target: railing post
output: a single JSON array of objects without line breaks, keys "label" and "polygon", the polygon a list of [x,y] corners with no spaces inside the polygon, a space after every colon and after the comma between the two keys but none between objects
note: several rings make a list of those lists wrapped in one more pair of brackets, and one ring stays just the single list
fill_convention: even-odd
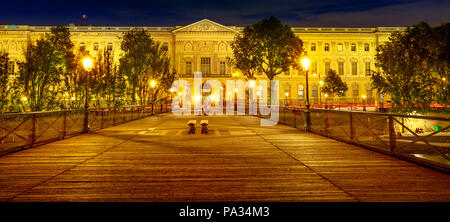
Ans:
[{"label": "railing post", "polygon": [[113,113],[113,126],[115,126],[115,120],[116,108],[114,108]]},{"label": "railing post", "polygon": [[355,131],[353,125],[353,120],[352,113],[350,110],[349,115],[350,131],[350,140],[353,144],[354,143]]},{"label": "railing post", "polygon": [[30,147],[32,147],[34,145],[35,141],[36,125],[36,114],[32,114],[32,129],[31,140]]},{"label": "railing post", "polygon": [[106,109],[101,109],[101,124],[100,128],[103,129],[104,125],[104,116],[103,118],[104,114],[104,110]]},{"label": "railing post", "polygon": [[311,130],[310,114],[310,110],[308,107],[305,111],[305,121],[306,125],[305,127],[305,131],[310,132]]},{"label": "railing post", "polygon": [[396,147],[396,137],[395,133],[394,124],[393,116],[390,116],[388,117],[389,121],[389,150],[390,154],[394,154],[394,151]]},{"label": "railing post", "polygon": [[139,116],[140,112],[140,107],[141,106],[137,107],[137,111],[138,115],[137,113],[137,119],[139,119],[140,115]]},{"label": "railing post", "polygon": [[326,116],[324,120],[324,126],[325,136],[329,137],[328,136],[329,120],[329,113],[330,112],[326,111],[325,110]]},{"label": "railing post", "polygon": [[296,128],[297,128],[296,125],[296,116],[295,118],[297,110],[295,110],[295,107],[292,111],[293,115],[293,127]]},{"label": "railing post", "polygon": [[65,138],[66,134],[67,122],[67,113],[68,111],[66,110],[64,111],[62,112],[64,112],[63,127],[63,133],[62,138]]}]

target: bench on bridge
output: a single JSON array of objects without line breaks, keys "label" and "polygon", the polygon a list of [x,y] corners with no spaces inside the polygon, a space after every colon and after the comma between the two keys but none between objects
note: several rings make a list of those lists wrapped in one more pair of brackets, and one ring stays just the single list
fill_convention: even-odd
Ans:
[{"label": "bench on bridge", "polygon": [[195,130],[196,130],[195,126],[196,124],[196,120],[189,120],[187,123],[187,124],[190,128],[189,130],[189,134],[195,134]]},{"label": "bench on bridge", "polygon": [[208,120],[201,120],[200,125],[202,126],[202,130],[201,133],[203,134],[207,134],[208,132],[208,127],[207,129],[208,124]]}]

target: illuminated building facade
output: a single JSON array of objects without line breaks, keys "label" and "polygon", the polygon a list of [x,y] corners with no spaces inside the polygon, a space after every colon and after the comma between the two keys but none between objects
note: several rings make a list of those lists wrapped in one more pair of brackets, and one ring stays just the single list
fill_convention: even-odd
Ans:
[{"label": "illuminated building facade", "polygon": [[[293,27],[293,31],[304,43],[304,47],[311,61],[309,80],[309,92],[311,104],[324,103],[324,96],[320,91],[320,81],[324,79],[327,70],[332,69],[336,71],[347,84],[349,88],[344,99],[336,102],[361,102],[362,96],[366,96],[368,102],[374,103],[379,102],[379,96],[370,86],[369,70],[375,70],[374,62],[376,51],[376,47],[386,41],[392,32],[406,29],[402,27],[352,28],[309,28]],[[178,74],[179,79],[186,79],[192,81],[193,73],[199,71],[203,73],[203,79],[217,79],[224,82],[228,79],[243,79],[243,75],[233,76],[236,71],[228,65],[227,58],[233,55],[232,50],[230,46],[234,39],[235,35],[242,31],[244,27],[226,26],[204,19],[186,26],[166,27],[138,27],[148,31],[154,40],[164,43],[170,53],[172,66]],[[120,56],[121,35],[136,27],[115,27],[81,26],[68,25],[76,51],[83,48],[93,55],[97,54],[96,51],[107,48],[113,51],[117,62]],[[51,26],[0,25],[0,50],[8,51],[11,61],[10,71],[12,78],[18,70],[16,63],[24,59],[23,52],[28,42],[37,40],[50,30]],[[305,77],[303,73],[291,68],[289,72],[282,73],[276,77],[280,84],[280,99],[286,99],[291,103],[304,104]],[[262,72],[256,75],[257,80],[266,78]]]}]

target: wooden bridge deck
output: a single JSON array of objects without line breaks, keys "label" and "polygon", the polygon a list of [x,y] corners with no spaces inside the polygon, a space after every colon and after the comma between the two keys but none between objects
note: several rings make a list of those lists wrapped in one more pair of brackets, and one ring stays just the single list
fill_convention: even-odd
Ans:
[{"label": "wooden bridge deck", "polygon": [[[260,127],[258,118],[245,116],[213,117],[192,117],[163,114],[59,141],[0,157],[0,201],[7,201],[450,201],[450,175],[355,146],[298,130],[287,126]],[[201,135],[199,126],[195,135],[189,135],[186,123],[189,119],[205,119],[209,120],[209,135]]]}]

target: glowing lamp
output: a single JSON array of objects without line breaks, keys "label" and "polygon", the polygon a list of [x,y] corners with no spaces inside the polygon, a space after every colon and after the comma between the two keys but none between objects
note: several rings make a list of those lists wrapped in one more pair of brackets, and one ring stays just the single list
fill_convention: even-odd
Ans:
[{"label": "glowing lamp", "polygon": [[305,70],[309,70],[310,63],[310,59],[308,58],[304,58],[301,60],[302,66]]}]

